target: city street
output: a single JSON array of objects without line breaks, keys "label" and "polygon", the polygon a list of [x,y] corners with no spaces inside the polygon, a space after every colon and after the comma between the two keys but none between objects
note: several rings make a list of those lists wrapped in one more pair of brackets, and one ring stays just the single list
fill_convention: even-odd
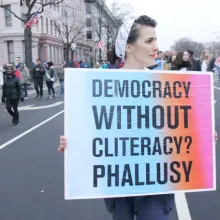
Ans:
[{"label": "city street", "polygon": [[[103,200],[99,199],[95,200],[67,201],[64,200],[64,167],[63,154],[57,152],[60,134],[63,134],[64,124],[64,112],[63,97],[58,95],[56,99],[50,100],[46,100],[46,96],[41,100],[36,100],[33,96],[20,105],[20,127],[13,128],[11,124],[11,119],[5,110],[3,104],[0,104],[0,219],[3,220],[101,220],[111,220],[110,215],[105,209]],[[217,191],[213,192],[207,192],[191,193],[186,195],[188,205],[191,218],[184,218],[187,210],[183,209],[177,214],[176,208],[171,215],[171,220],[219,220],[220,216],[219,202],[220,194],[220,163],[218,159],[220,158],[220,146],[218,143],[216,147],[217,169]],[[215,81],[215,98],[216,102],[215,107],[216,130],[220,137],[220,116],[218,113],[220,110],[220,83]]]}]

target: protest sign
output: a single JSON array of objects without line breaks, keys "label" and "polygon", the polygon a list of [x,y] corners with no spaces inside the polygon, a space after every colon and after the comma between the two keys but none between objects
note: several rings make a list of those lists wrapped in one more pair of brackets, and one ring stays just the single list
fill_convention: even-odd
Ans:
[{"label": "protest sign", "polygon": [[215,190],[215,162],[213,79],[212,73],[188,72],[153,71],[85,69],[65,69],[65,76],[65,134],[67,138],[68,146],[65,152],[65,199],[80,199],[135,196],[171,193],[179,191],[190,192]]}]

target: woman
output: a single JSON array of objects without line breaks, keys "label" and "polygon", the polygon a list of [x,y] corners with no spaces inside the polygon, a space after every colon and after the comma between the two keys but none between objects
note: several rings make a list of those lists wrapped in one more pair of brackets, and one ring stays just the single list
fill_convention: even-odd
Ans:
[{"label": "woman", "polygon": [[[125,63],[122,69],[133,69],[144,70],[146,66],[154,66],[155,58],[158,49],[156,41],[157,39],[155,30],[156,26],[156,21],[147,16],[141,16],[132,23],[125,23],[121,28],[117,37],[115,50],[118,58],[125,59]],[[113,220],[134,220],[134,216],[136,215],[138,220],[169,220],[169,215],[173,207],[174,203],[174,194],[168,194],[166,195],[140,196],[138,197],[111,198],[105,199],[106,208],[111,214]],[[67,145],[67,141],[65,137],[60,137],[60,146],[57,151],[63,152]]]},{"label": "woman", "polygon": [[[14,126],[18,126],[19,124],[19,115],[18,108],[19,100],[24,101],[23,95],[22,94],[22,90],[19,78],[16,77],[15,72],[14,66],[7,66],[6,69],[6,75],[4,79],[3,89],[2,100],[3,103],[6,102],[6,108],[8,112],[12,117],[12,123]],[[13,107],[13,111],[12,109]]]},{"label": "woman", "polygon": [[191,71],[192,69],[192,61],[190,60],[188,51],[181,51],[177,53],[176,58],[174,64],[173,70],[187,71]]},{"label": "woman", "polygon": [[24,96],[26,98],[28,97],[28,93],[27,89],[29,77],[29,71],[25,64],[23,63],[19,63],[20,77],[20,82],[23,88]]},{"label": "woman", "polygon": [[176,55],[171,55],[169,59],[168,66],[168,70],[175,70],[175,65]]},{"label": "woman", "polygon": [[64,68],[66,68],[66,67],[64,64],[60,70],[59,70],[57,75],[59,79],[60,83],[61,92],[60,93],[61,96],[64,95]]},{"label": "woman", "polygon": [[204,72],[211,72],[213,68],[212,69],[211,63],[212,59],[211,61],[211,57],[208,51],[206,50],[204,50],[201,55],[200,66],[201,71]]},{"label": "woman", "polygon": [[52,99],[51,92],[51,90],[53,94],[53,98],[57,97],[56,96],[55,91],[53,87],[53,86],[55,79],[55,74],[53,68],[53,63],[51,62],[49,62],[46,64],[45,79],[48,90],[48,99]]}]

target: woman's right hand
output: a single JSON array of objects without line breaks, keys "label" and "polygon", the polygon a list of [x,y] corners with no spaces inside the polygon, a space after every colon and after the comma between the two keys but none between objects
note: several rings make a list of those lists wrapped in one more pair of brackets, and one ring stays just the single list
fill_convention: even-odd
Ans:
[{"label": "woman's right hand", "polygon": [[64,152],[64,151],[67,146],[67,144],[66,137],[62,136],[60,138],[60,145],[58,149],[59,152]]}]

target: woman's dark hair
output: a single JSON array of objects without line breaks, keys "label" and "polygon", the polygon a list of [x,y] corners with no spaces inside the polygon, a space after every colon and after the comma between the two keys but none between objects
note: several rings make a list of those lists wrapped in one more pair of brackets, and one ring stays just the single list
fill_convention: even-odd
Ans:
[{"label": "woman's dark hair", "polygon": [[[130,33],[128,37],[127,43],[132,44],[136,42],[138,38],[140,33],[140,28],[139,30],[140,25],[148,26],[151,27],[156,28],[157,24],[157,22],[149,17],[145,15],[141,15],[138,19],[135,20],[133,25],[132,25]],[[118,58],[115,53],[115,44],[112,48],[112,52],[110,56],[110,63],[113,64],[115,63]]]},{"label": "woman's dark hair", "polygon": [[[185,66],[182,64],[186,61],[183,61],[183,56],[185,51],[179,51],[176,56],[176,61],[175,59],[174,64],[177,69],[178,70],[182,68],[182,67],[186,67],[190,68],[192,67],[192,63],[190,59],[187,61],[188,65],[189,66]],[[186,52],[188,52],[187,50]]]}]

